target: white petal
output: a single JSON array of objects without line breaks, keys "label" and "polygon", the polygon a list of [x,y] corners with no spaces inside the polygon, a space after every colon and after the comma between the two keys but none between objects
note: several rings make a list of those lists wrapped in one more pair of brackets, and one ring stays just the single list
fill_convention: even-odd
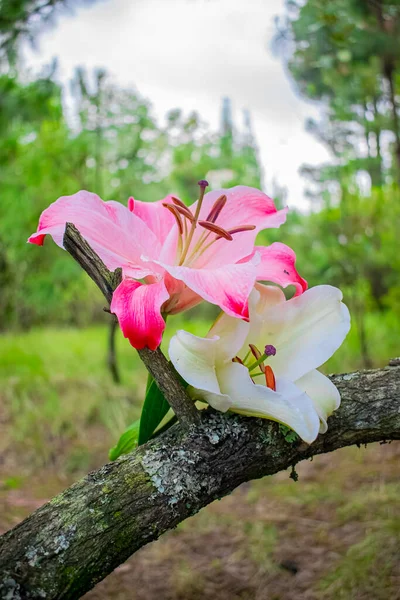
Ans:
[{"label": "white petal", "polygon": [[277,388],[276,392],[262,385],[254,384],[249,375],[247,368],[238,363],[229,363],[222,368],[218,368],[218,377],[221,391],[231,398],[232,402],[230,409],[241,414],[272,419],[284,424],[292,429],[307,443],[314,441],[318,434],[319,428],[319,420],[318,415],[310,398],[292,383],[284,379],[277,380]]},{"label": "white petal", "polygon": [[[214,409],[224,412],[232,405],[231,398],[220,391],[218,380],[216,375],[215,366],[218,355],[220,341],[217,335],[211,339],[198,337],[180,329],[170,341],[169,350],[169,357],[175,368],[187,383],[191,386],[188,391],[193,398],[203,400],[209,403]],[[231,319],[236,322],[239,319]]]},{"label": "white petal", "polygon": [[275,346],[277,351],[275,356],[269,358],[268,363],[273,369],[276,377],[284,377],[290,380],[295,381],[310,371],[322,365],[340,347],[350,327],[350,316],[347,307],[341,302],[342,294],[340,290],[331,286],[324,285],[311,288],[299,296],[266,308],[262,315],[262,322],[259,326],[257,341],[252,341],[259,347],[264,347],[267,343]]},{"label": "white petal", "polygon": [[208,338],[217,337],[219,338],[217,355],[216,359],[220,362],[228,362],[239,353],[248,335],[250,327],[249,323],[240,319],[229,316],[222,312],[217,318],[207,335]]},{"label": "white petal", "polygon": [[254,288],[249,297],[249,307],[250,321],[249,332],[244,345],[243,354],[245,355],[248,350],[248,344],[256,344],[261,352],[268,342],[263,342],[263,336],[261,336],[261,344],[259,344],[260,334],[263,330],[265,315],[270,309],[278,304],[286,302],[285,296],[282,290],[278,287],[256,283]]},{"label": "white petal", "polygon": [[320,432],[324,433],[327,429],[327,419],[340,405],[340,395],[338,390],[328,377],[314,369],[296,381],[296,385],[311,398],[321,421]]},{"label": "white petal", "polygon": [[171,339],[169,347],[169,356],[172,363],[177,371],[189,385],[206,391],[219,393],[220,391],[218,382],[215,371],[216,354],[218,338],[209,339],[196,336],[180,329]]},{"label": "white petal", "polygon": [[213,393],[203,390],[197,388],[189,387],[188,390],[189,395],[195,400],[206,402],[216,410],[221,412],[225,412],[232,407],[232,400],[228,395],[220,393]]}]

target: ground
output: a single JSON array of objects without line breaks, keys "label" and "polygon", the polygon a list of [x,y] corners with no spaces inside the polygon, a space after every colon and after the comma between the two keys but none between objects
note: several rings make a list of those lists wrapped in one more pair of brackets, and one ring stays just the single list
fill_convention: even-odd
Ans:
[{"label": "ground", "polygon": [[[85,600],[199,600],[204,598],[238,600],[375,600],[400,599],[400,491],[399,472],[400,442],[361,448],[348,448],[297,465],[299,480],[295,483],[286,472],[243,485],[230,496],[214,503],[149,546],[144,548],[85,596]],[[112,384],[104,364],[105,331],[100,327],[81,332],[72,330],[40,330],[21,335],[4,336],[0,354],[1,377],[0,410],[0,532],[6,531],[47,500],[91,469],[107,461],[107,449],[114,444],[121,430],[139,414],[144,382],[138,361],[126,342],[120,338],[118,348],[123,380],[120,386]]]}]

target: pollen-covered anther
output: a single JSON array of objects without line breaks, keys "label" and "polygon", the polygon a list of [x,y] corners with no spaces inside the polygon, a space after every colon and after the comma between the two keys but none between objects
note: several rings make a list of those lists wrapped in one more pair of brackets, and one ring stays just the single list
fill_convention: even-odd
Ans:
[{"label": "pollen-covered anther", "polygon": [[179,213],[190,221],[190,223],[193,223],[194,221],[194,217],[190,210],[186,207],[178,206],[180,205],[176,205],[174,206]]},{"label": "pollen-covered anther", "polygon": [[194,221],[194,217],[190,210],[182,201],[175,197],[171,197],[171,199],[179,213],[181,214],[188,219],[191,223]]},{"label": "pollen-covered anther", "polygon": [[247,231],[251,231],[257,228],[256,227],[255,225],[246,225],[248,224],[240,226],[227,230],[230,235],[234,235],[234,234]]},{"label": "pollen-covered anther", "polygon": [[232,362],[234,362],[239,363],[243,365],[244,364],[242,360],[241,361],[240,357],[236,356],[233,359],[232,357]]},{"label": "pollen-covered anther", "polygon": [[179,230],[180,235],[184,234],[183,233],[183,224],[182,219],[177,206],[165,203],[163,203],[163,207],[167,208],[174,216]]},{"label": "pollen-covered anther", "polygon": [[173,196],[171,196],[171,199],[174,204],[188,210],[186,205],[178,198]]},{"label": "pollen-covered anther", "polygon": [[229,232],[213,223],[208,221],[200,221],[199,220],[198,225],[212,232],[217,234],[217,239],[222,237],[230,241],[232,241],[233,237],[232,236]]},{"label": "pollen-covered anther", "polygon": [[220,214],[225,205],[227,201],[227,197],[224,193],[216,200],[211,209],[206,219],[206,221],[215,223],[215,222]]},{"label": "pollen-covered anther", "polygon": [[268,364],[265,368],[265,374],[266,386],[274,391],[276,391],[276,383],[274,374],[272,369]]},{"label": "pollen-covered anther", "polygon": [[[259,361],[262,357],[262,355],[258,348],[254,345],[253,344],[249,344],[249,347],[251,352],[256,360],[257,361]],[[265,374],[265,366],[263,362],[260,362],[260,363],[258,366],[263,374],[264,372]]]},{"label": "pollen-covered anther", "polygon": [[247,224],[245,225],[239,226],[235,228],[228,230],[232,235],[238,233],[246,231],[251,231],[257,228],[256,227],[255,225]]}]

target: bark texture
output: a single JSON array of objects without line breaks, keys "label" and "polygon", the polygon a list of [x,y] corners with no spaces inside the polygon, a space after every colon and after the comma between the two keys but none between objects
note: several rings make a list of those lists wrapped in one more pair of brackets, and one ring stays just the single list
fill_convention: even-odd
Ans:
[{"label": "bark texture", "polygon": [[214,500],[228,494],[243,482],[284,470],[302,460],[349,445],[400,439],[400,366],[396,365],[384,369],[332,376],[342,395],[342,406],[329,420],[329,429],[310,446],[300,442],[288,442],[277,424],[263,420],[205,411],[201,415],[200,423],[187,430],[178,423],[162,435],[128,455],[91,473],[35,512],[19,525],[0,538],[0,599],[75,599],[81,596],[137,550]]}]

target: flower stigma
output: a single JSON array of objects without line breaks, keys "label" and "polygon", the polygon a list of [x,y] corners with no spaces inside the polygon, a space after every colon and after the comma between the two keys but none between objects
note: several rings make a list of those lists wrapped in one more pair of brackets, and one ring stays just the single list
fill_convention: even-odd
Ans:
[{"label": "flower stigma", "polygon": [[[265,378],[266,386],[276,392],[276,383],[274,374],[272,368],[268,365],[263,364],[268,358],[268,357],[276,355],[276,348],[272,345],[266,345],[262,355],[261,352],[254,344],[249,344],[249,349],[243,361],[237,356],[232,359],[232,362],[238,362],[247,367],[251,378],[254,383],[254,378],[263,375]],[[254,363],[248,364],[250,355],[256,359]],[[259,369],[259,372],[253,373],[255,369]]]}]

